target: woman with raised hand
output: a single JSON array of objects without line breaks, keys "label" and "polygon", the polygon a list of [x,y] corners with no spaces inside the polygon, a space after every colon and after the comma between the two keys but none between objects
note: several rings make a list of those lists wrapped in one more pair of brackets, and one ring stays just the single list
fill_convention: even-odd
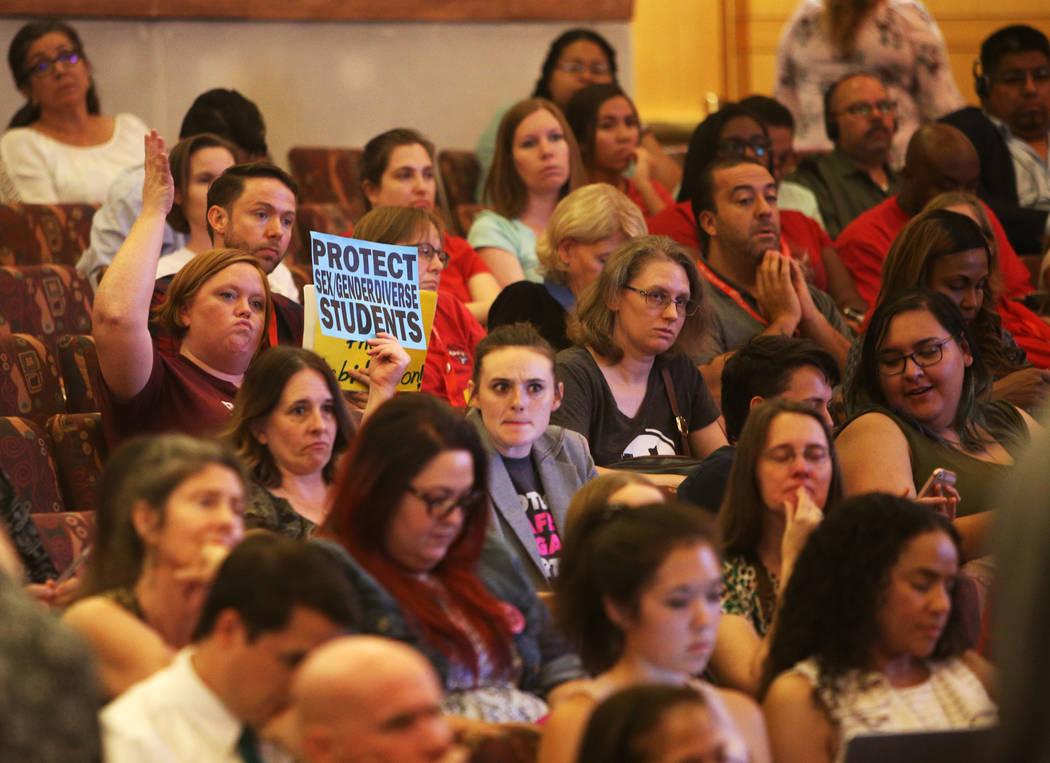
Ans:
[{"label": "woman with raised hand", "polygon": [[[372,138],[365,146],[359,164],[361,186],[368,210],[380,206],[411,206],[434,212],[437,187],[434,166],[434,145],[414,129],[395,128]],[[449,264],[442,273],[440,290],[449,292],[462,301],[480,323],[485,324],[490,306],[500,291],[499,285],[488,268],[467,241],[446,231],[443,235],[443,247],[449,256]]]},{"label": "woman with raised hand", "polygon": [[577,345],[558,354],[556,371],[565,388],[564,402],[552,418],[555,423],[582,433],[589,441],[596,465],[607,466],[635,456],[685,454],[701,458],[726,443],[717,407],[686,350],[701,336],[704,326],[701,281],[693,261],[683,248],[665,236],[644,236],[625,243],[612,254],[594,284],[584,293],[571,320],[568,335]]},{"label": "woman with raised hand", "polygon": [[720,612],[721,573],[712,520],[702,509],[681,504],[655,504],[633,508],[618,505],[596,506],[575,519],[565,540],[560,576],[555,587],[554,611],[563,631],[578,651],[592,679],[576,682],[560,692],[544,730],[538,760],[542,763],[575,762],[587,723],[597,706],[616,691],[643,683],[691,687],[701,694],[725,735],[725,760],[736,763],[769,761],[769,754],[762,717],[754,701],[740,692],[717,688],[697,678],[705,670],[716,641]]},{"label": "woman with raised hand", "polygon": [[125,112],[114,117],[102,116],[91,64],[75,29],[56,18],[28,22],[16,34],[9,47],[8,62],[17,87],[28,101],[14,116],[0,142],[0,163],[10,181],[12,198],[3,200],[28,203],[103,202],[109,186],[120,171],[141,162],[141,138],[149,130],[138,117]]},{"label": "woman with raised hand", "polygon": [[997,712],[989,691],[991,675],[987,662],[966,647],[955,587],[960,563],[959,537],[947,518],[905,498],[873,493],[845,501],[814,530],[800,556],[784,594],[763,677],[763,705],[775,760],[785,763],[829,763],[843,760],[849,740],[857,735],[970,728],[995,725]]},{"label": "woman with raised hand", "polygon": [[522,321],[531,322],[558,351],[571,345],[566,333],[568,316],[584,291],[598,276],[613,251],[629,239],[646,234],[647,228],[640,209],[621,192],[604,183],[594,183],[577,188],[559,202],[535,248],[543,280],[541,284],[523,280],[507,285],[493,303],[489,313],[489,327]]},{"label": "woman with raised hand", "polygon": [[529,323],[519,323],[496,328],[477,345],[467,420],[477,429],[489,459],[489,495],[495,520],[490,531],[499,536],[519,557],[537,591],[547,591],[557,576],[562,536],[569,503],[576,491],[596,474],[587,442],[580,433],[549,424],[551,414],[562,402],[561,386],[554,377],[554,350]]},{"label": "woman with raised hand", "polygon": [[724,556],[723,565],[722,617],[711,663],[712,674],[720,683],[757,696],[763,662],[783,590],[809,534],[841,497],[841,476],[828,428],[821,414],[811,406],[775,398],[751,410],[739,438],[725,496],[718,514]]},{"label": "woman with raised hand", "polygon": [[130,440],[110,455],[100,484],[97,541],[78,599],[63,618],[94,649],[105,694],[112,698],[167,664],[176,651],[188,644],[209,584],[227,552],[242,538],[245,482],[241,463],[231,450],[215,442],[195,439],[185,435],[171,434]]},{"label": "woman with raised hand", "polygon": [[[616,83],[588,85],[574,93],[565,109],[565,116],[576,138],[589,182],[610,184],[628,196],[647,216],[656,214],[675,203],[669,191],[652,176],[652,160],[648,151],[640,145],[641,137],[640,120],[634,104]],[[624,173],[633,166],[633,171],[629,177]]]},{"label": "woman with raised hand", "polygon": [[545,229],[558,202],[583,182],[583,169],[576,143],[560,109],[554,103],[542,98],[531,98],[515,104],[504,116],[500,124],[493,163],[485,183],[483,202],[492,206],[477,215],[467,239],[489,267],[501,287],[520,280],[541,281],[536,253],[536,241]]},{"label": "woman with raised hand", "polygon": [[444,709],[451,714],[487,721],[536,721],[548,712],[542,697],[556,685],[580,675],[579,662],[553,630],[546,607],[540,602],[517,560],[495,539],[486,540],[488,523],[488,458],[475,429],[446,403],[428,395],[406,394],[386,402],[359,430],[335,487],[333,507],[319,533],[320,542],[339,560],[362,600],[364,631],[403,641],[420,650],[434,664],[446,692]]},{"label": "woman with raised hand", "polygon": [[984,401],[991,382],[977,343],[956,304],[939,292],[913,288],[890,295],[875,309],[863,338],[860,363],[846,395],[854,400],[852,419],[842,429],[836,441],[846,496],[878,491],[915,498],[935,469],[948,469],[957,475],[954,491],[940,489],[921,497],[954,518],[960,536],[963,562],[986,553],[985,543],[998,497],[998,487],[1040,426],[1026,413],[1006,401]]}]

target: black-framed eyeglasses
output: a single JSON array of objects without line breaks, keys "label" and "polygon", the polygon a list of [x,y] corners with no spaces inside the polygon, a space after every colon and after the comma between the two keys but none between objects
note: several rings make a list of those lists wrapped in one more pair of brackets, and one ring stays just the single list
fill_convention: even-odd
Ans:
[{"label": "black-framed eyeglasses", "polygon": [[427,516],[433,519],[442,520],[448,517],[457,507],[462,509],[465,518],[474,512],[484,502],[485,494],[480,490],[473,488],[465,493],[451,496],[446,495],[438,496],[429,495],[409,484],[407,491],[424,503]]},{"label": "black-framed eyeglasses", "polygon": [[724,156],[738,155],[752,153],[759,158],[765,158],[771,150],[772,144],[770,140],[764,136],[755,136],[749,140],[739,137],[728,137],[721,140],[717,146],[717,153]]},{"label": "black-framed eyeglasses", "polygon": [[1023,87],[1030,76],[1035,84],[1041,84],[1050,81],[1050,67],[1042,66],[1028,69],[1012,69],[999,73],[992,77],[993,82],[1011,87]]},{"label": "black-framed eyeglasses", "polygon": [[930,342],[907,354],[882,355],[877,358],[877,364],[880,373],[886,376],[898,375],[904,372],[907,364],[907,360],[911,359],[919,368],[926,368],[937,364],[942,360],[944,346],[955,339],[955,337],[948,337],[942,340]]},{"label": "black-framed eyeglasses", "polygon": [[66,66],[70,66],[81,62],[81,55],[76,52],[71,50],[59,52],[58,56],[53,59],[41,59],[29,66],[29,75],[38,77],[46,75],[53,70],[56,64],[61,63]]},{"label": "black-framed eyeglasses", "polygon": [[450,255],[442,249],[435,247],[428,243],[420,243],[417,246],[420,263],[424,263],[428,264],[432,261],[434,257],[437,257],[443,268],[447,266],[450,259]]},{"label": "black-framed eyeglasses", "polygon": [[607,76],[611,74],[611,67],[606,63],[598,62],[586,63],[582,61],[569,61],[559,63],[554,67],[561,71],[575,75],[579,75],[588,72],[593,76]]},{"label": "black-framed eyeglasses", "polygon": [[652,309],[662,311],[670,304],[674,304],[678,314],[690,316],[696,313],[700,306],[698,302],[690,298],[682,297],[671,297],[668,293],[659,290],[647,291],[626,285],[621,288],[635,292],[643,297],[647,306]]},{"label": "black-framed eyeglasses", "polygon": [[867,102],[860,102],[851,104],[838,113],[841,114],[848,114],[856,117],[869,118],[876,109],[882,114],[895,114],[897,110],[898,102],[888,99],[883,99],[873,103]]}]

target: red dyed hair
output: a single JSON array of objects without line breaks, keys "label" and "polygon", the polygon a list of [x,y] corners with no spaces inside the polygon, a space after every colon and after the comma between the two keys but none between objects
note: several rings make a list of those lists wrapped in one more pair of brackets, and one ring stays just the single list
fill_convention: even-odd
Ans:
[{"label": "red dyed hair", "polygon": [[[332,508],[318,534],[336,541],[396,599],[410,620],[419,628],[424,639],[452,660],[470,667],[478,677],[478,657],[467,634],[455,625],[434,595],[432,588],[395,562],[387,552],[387,531],[412,479],[439,453],[449,450],[466,450],[473,456],[474,488],[487,495],[488,460],[475,429],[443,401],[425,394],[402,394],[383,404],[360,428],[336,483]],[[480,636],[497,671],[507,671],[512,663],[511,635],[504,604],[490,593],[474,572],[486,538],[488,507],[483,505],[465,517],[463,529],[442,560],[430,572]]]}]

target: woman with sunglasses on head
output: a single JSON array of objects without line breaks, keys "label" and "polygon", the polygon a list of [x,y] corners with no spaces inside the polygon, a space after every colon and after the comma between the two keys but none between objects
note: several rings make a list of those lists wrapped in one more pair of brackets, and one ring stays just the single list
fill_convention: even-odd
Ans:
[{"label": "woman with sunglasses on head", "polygon": [[1004,401],[984,402],[991,380],[973,336],[956,304],[943,294],[925,289],[910,289],[887,296],[875,310],[864,336],[857,372],[846,392],[856,412],[836,439],[846,496],[878,491],[915,498],[936,468],[948,469],[958,476],[954,489],[938,487],[921,496],[954,518],[960,536],[963,562],[983,554],[999,486],[1039,426],[1027,413]]},{"label": "woman with sunglasses on head", "polygon": [[[752,111],[737,104],[727,104],[698,124],[691,138],[685,159],[683,181],[675,204],[646,219],[651,233],[667,235],[684,246],[699,251],[699,239],[692,201],[697,192],[696,185],[705,167],[717,159],[740,155],[755,158],[773,174],[772,144],[765,126]],[[831,240],[818,222],[807,215],[805,211],[818,206],[811,191],[803,186],[777,178],[781,250],[801,262],[808,281],[830,295],[840,309],[852,308],[865,313],[867,304],[857,292],[852,277],[841,260]]]},{"label": "woman with sunglasses on head", "polygon": [[442,273],[449,261],[449,254],[443,250],[443,223],[433,212],[420,207],[376,207],[362,217],[354,227],[354,236],[362,240],[391,245],[419,246],[419,265],[417,269],[420,290],[438,292],[433,325],[428,342],[421,391],[439,396],[457,408],[466,407],[468,386],[472,375],[475,346],[486,333],[463,303],[448,292],[438,291]]},{"label": "woman with sunglasses on head", "polygon": [[8,53],[8,62],[18,90],[26,97],[27,102],[13,117],[0,143],[0,165],[5,169],[15,197],[9,200],[27,203],[103,202],[110,184],[119,172],[142,161],[142,140],[149,128],[137,117],[125,112],[113,118],[102,115],[89,61],[77,32],[69,25],[56,19],[32,21],[22,27],[11,42]]},{"label": "woman with sunglasses on head", "polygon": [[319,532],[320,542],[339,560],[362,600],[364,631],[403,641],[420,650],[434,665],[446,689],[445,712],[486,721],[535,721],[547,713],[542,696],[557,684],[580,676],[579,662],[554,632],[548,614],[519,565],[502,544],[488,537],[488,460],[475,428],[444,402],[427,395],[405,394],[386,402],[360,429],[335,486],[333,508]]},{"label": "woman with sunglasses on head", "polygon": [[578,431],[588,439],[596,465],[607,466],[635,456],[689,454],[700,459],[727,442],[718,421],[719,412],[697,368],[686,353],[700,337],[704,327],[701,279],[689,254],[668,237],[643,235],[624,244],[611,255],[594,284],[582,295],[570,323],[569,335],[576,345],[557,356],[557,376],[564,385],[563,405],[552,416],[553,423]]},{"label": "woman with sunglasses on head", "polygon": [[[671,194],[652,174],[652,159],[647,149],[640,145],[640,120],[634,104],[616,83],[588,85],[574,93],[565,109],[565,115],[579,146],[589,183],[608,183],[625,194],[647,215],[654,215],[675,203]],[[625,173],[629,167],[634,167],[630,178]]]},{"label": "woman with sunglasses on head", "polygon": [[[362,191],[368,210],[381,206],[412,206],[434,212],[438,185],[434,168],[434,145],[416,130],[396,127],[372,138],[364,147],[359,164]],[[439,290],[449,292],[462,301],[480,323],[485,323],[490,305],[501,290],[492,273],[465,239],[446,232],[442,235],[444,249],[449,255],[448,267],[442,272]]]}]

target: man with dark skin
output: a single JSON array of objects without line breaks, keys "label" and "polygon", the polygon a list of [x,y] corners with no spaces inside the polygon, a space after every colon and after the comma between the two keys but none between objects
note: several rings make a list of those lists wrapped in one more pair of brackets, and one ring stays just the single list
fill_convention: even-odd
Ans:
[{"label": "man with dark skin", "polygon": [[981,108],[967,107],[946,116],[941,120],[961,129],[976,147],[982,162],[979,193],[1001,219],[1013,246],[1021,255],[1040,253],[1044,250],[1046,237],[1050,232],[1050,94],[1050,43],[1042,32],[1026,25],[1014,25],[995,31],[981,46],[980,60],[974,63],[975,89],[981,100]]},{"label": "man with dark skin", "polygon": [[860,73],[851,75],[832,85],[825,98],[827,131],[836,146],[830,154],[805,159],[788,179],[808,187],[816,195],[827,233],[834,238],[855,218],[897,191],[898,179],[889,164],[893,136],[897,129],[896,104],[890,99],[881,81],[872,75]]}]

